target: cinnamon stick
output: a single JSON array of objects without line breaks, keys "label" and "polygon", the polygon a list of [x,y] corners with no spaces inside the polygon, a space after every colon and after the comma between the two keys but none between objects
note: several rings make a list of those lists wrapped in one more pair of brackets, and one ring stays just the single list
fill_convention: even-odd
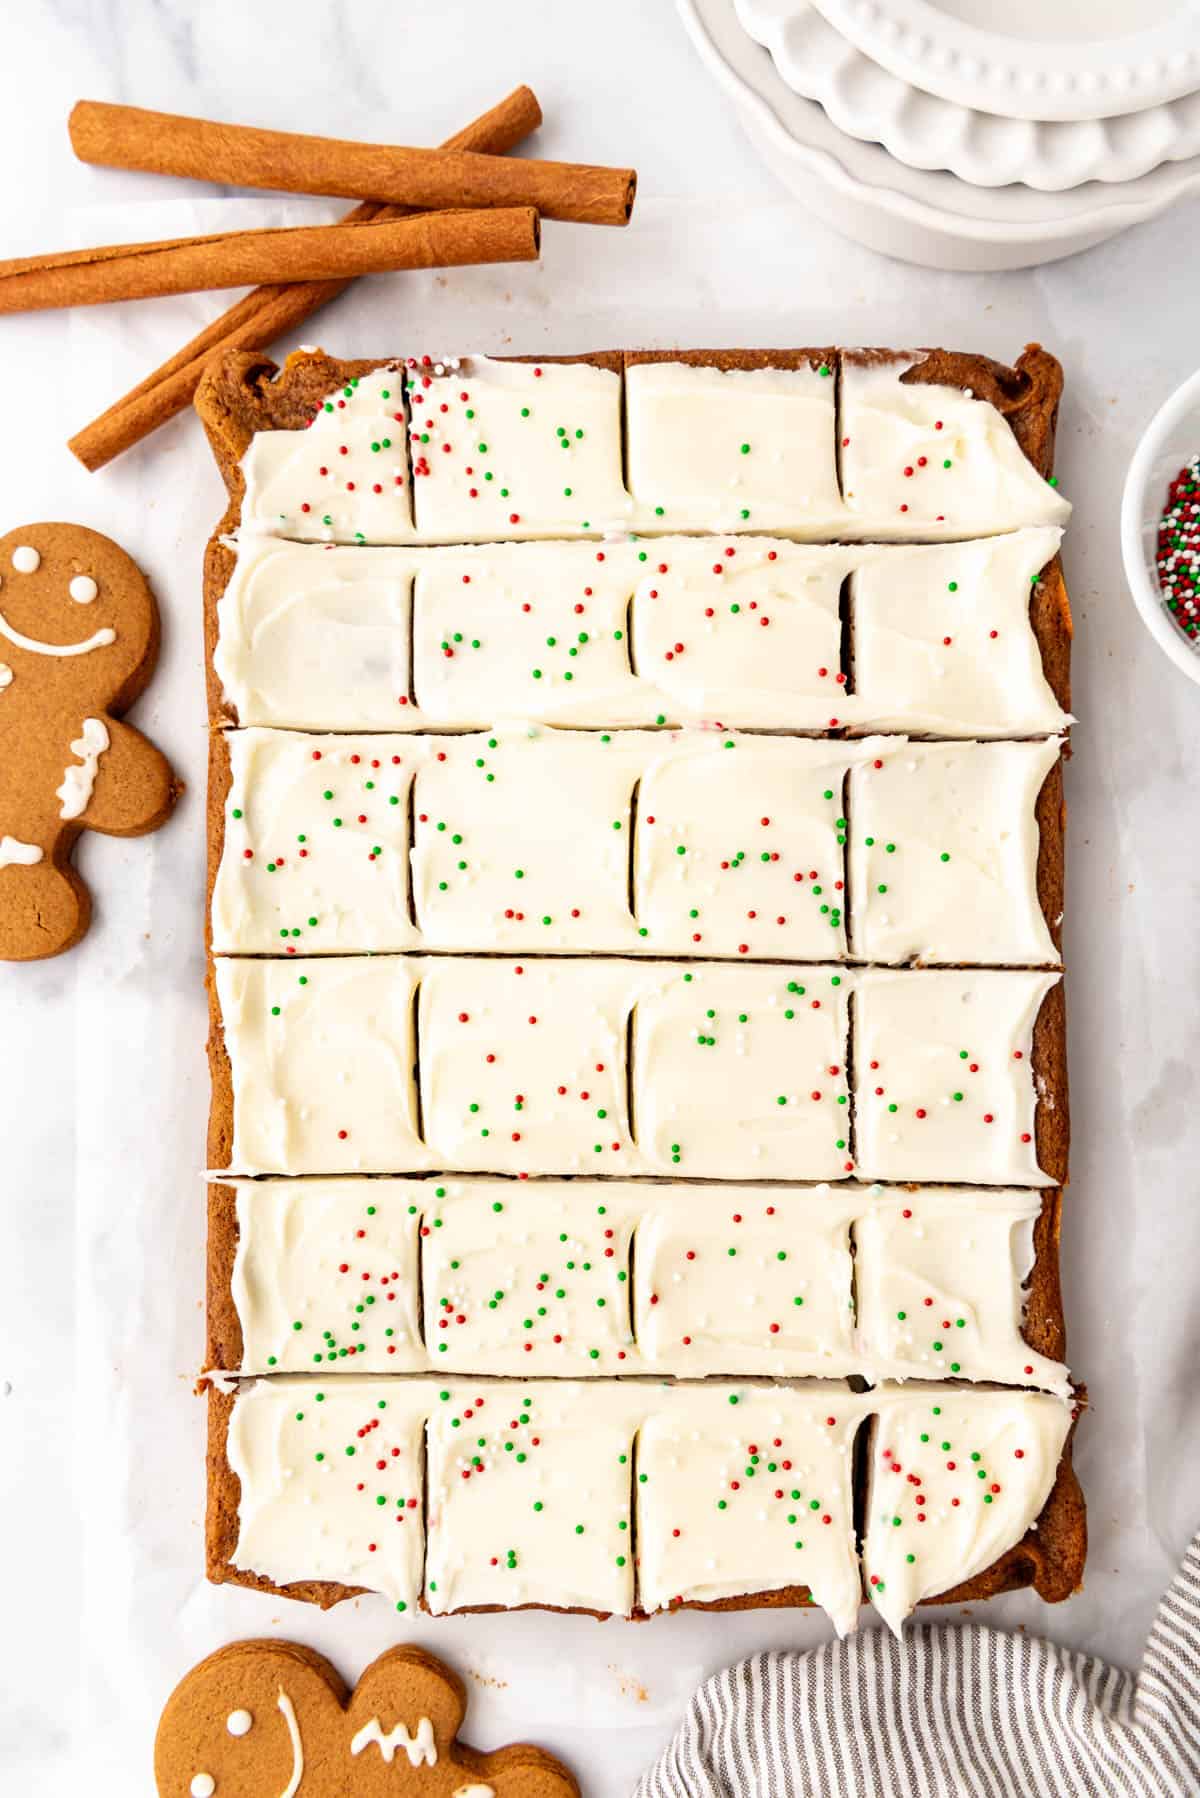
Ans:
[{"label": "cinnamon stick", "polygon": [[382,271],[535,260],[540,249],[539,219],[532,207],[424,213],[411,218],[361,224],[244,231],[142,244],[119,245],[0,262],[0,313],[105,303],[203,290],[246,286],[286,271],[301,279],[335,279]]},{"label": "cinnamon stick", "polygon": [[385,201],[423,208],[534,206],[547,219],[622,226],[629,221],[636,188],[636,171],[576,164],[504,158],[472,151],[381,145],[232,125],[96,101],[78,101],[70,116],[70,136],[77,157],[86,162],[264,189]]},{"label": "cinnamon stick", "polygon": [[[320,308],[338,296],[350,283],[345,279],[259,287],[227,309],[157,369],[70,439],[67,445],[88,470],[97,471],[184,410],[193,399],[206,363],[215,354],[238,348],[260,350],[299,328]],[[445,147],[505,153],[538,128],[542,120],[540,105],[529,86],[521,86],[448,140]],[[405,209],[367,202],[350,210],[341,222],[348,225],[406,216]]]}]

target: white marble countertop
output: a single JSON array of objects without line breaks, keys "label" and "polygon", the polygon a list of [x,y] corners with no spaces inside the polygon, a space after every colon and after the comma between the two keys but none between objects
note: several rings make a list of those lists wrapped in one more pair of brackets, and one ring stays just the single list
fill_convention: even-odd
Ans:
[{"label": "white marble countertop", "polygon": [[[1200,1248],[1196,1034],[1200,694],[1156,649],[1138,621],[1120,575],[1116,519],[1124,463],[1149,412],[1200,361],[1193,316],[1198,204],[1065,264],[996,278],[904,269],[830,236],[763,171],[688,48],[667,1],[611,0],[605,7],[414,0],[402,9],[351,3],[116,0],[105,9],[29,0],[8,20],[0,76],[4,253],[336,212],[79,167],[68,150],[65,115],[81,95],[377,140],[434,142],[526,79],[548,113],[541,153],[639,166],[640,210],[628,233],[547,228],[544,265],[363,283],[304,334],[350,354],[423,347],[568,350],[623,343],[943,342],[1010,358],[1034,336],[1056,349],[1069,373],[1059,455],[1063,489],[1078,502],[1066,560],[1077,620],[1075,757],[1069,772],[1068,970],[1075,1152],[1063,1230],[1071,1363],[1092,1391],[1076,1459],[1090,1501],[1092,1544],[1085,1594],[1054,1611],[1020,1595],[985,1612],[1133,1664],[1156,1599],[1197,1520],[1200,1432],[1192,1301]],[[164,660],[134,717],[171,756],[190,788],[170,826],[140,843],[84,838],[78,858],[97,900],[88,940],[57,962],[0,970],[6,1187],[0,1202],[0,1496],[6,1628],[0,1633],[0,1788],[47,1794],[149,1794],[151,1732],[170,1685],[203,1653],[235,1636],[280,1633],[328,1650],[349,1678],[396,1636],[387,1608],[370,1599],[328,1615],[202,1582],[203,1412],[189,1394],[202,1349],[204,1030],[201,941],[204,736],[198,557],[221,499],[198,426],[187,417],[101,476],[86,475],[63,440],[218,308],[200,297],[90,313],[0,319],[4,417],[1,531],[40,518],[71,518],[116,535],[149,571],[164,610]],[[407,1632],[471,1673],[471,1737],[485,1747],[527,1732],[572,1756],[588,1793],[615,1798],[666,1739],[703,1674],[756,1647],[817,1642],[823,1623],[811,1615],[753,1613],[634,1626],[529,1615],[414,1624]]]}]

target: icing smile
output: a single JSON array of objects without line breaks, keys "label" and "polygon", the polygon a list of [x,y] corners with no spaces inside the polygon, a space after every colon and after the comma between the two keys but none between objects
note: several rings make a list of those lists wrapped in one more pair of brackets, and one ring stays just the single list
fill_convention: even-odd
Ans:
[{"label": "icing smile", "polygon": [[24,635],[11,626],[0,612],[0,633],[17,647],[36,653],[62,657],[69,657],[84,654],[115,642],[116,632],[108,627],[103,627],[87,638],[73,643],[60,645],[48,643]]}]

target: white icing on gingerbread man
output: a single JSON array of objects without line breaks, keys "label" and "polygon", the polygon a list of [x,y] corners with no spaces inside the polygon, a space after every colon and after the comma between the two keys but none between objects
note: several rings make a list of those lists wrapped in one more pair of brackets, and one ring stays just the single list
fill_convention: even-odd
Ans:
[{"label": "white icing on gingerbread man", "polygon": [[374,1717],[356,1733],[351,1742],[351,1755],[358,1756],[372,1743],[377,1744],[384,1763],[391,1764],[398,1749],[404,1749],[412,1766],[425,1765],[434,1766],[437,1762],[437,1749],[432,1725],[429,1718],[422,1716],[418,1722],[415,1736],[410,1736],[405,1726],[398,1722],[389,1733],[384,1733],[378,1717]]}]

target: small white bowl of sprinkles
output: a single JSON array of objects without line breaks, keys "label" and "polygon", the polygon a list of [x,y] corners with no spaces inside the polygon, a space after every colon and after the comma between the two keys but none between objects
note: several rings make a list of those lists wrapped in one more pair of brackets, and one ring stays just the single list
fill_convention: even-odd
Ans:
[{"label": "small white bowl of sprinkles", "polygon": [[1121,519],[1122,552],[1127,583],[1143,620],[1163,650],[1192,680],[1200,683],[1200,375],[1198,371],[1165,401],[1146,428],[1131,461],[1124,486]]}]

